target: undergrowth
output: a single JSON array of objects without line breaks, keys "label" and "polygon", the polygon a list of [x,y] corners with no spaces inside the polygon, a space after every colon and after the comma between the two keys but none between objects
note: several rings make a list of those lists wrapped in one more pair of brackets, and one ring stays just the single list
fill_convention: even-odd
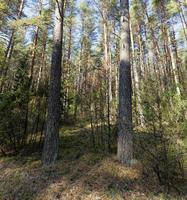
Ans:
[{"label": "undergrowth", "polygon": [[[181,196],[177,193],[173,191],[168,192],[158,181],[148,164],[149,169],[145,168],[142,164],[129,168],[122,166],[117,160],[115,154],[110,154],[91,148],[89,127],[75,127],[73,128],[68,126],[61,129],[61,134],[59,158],[54,166],[46,167],[42,167],[40,160],[40,153],[35,153],[25,157],[21,155],[9,157],[2,157],[0,160],[0,199],[3,200],[51,200],[60,199],[69,200],[73,199],[94,200],[98,199],[105,200],[120,200],[124,199],[129,200],[133,199],[142,200],[150,199],[161,200],[167,199],[180,200],[185,199],[185,195]],[[143,153],[138,148],[139,153],[143,155]]]}]

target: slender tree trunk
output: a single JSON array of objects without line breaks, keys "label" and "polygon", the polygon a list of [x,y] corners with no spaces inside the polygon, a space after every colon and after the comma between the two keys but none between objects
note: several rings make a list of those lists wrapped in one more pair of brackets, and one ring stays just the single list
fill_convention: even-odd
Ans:
[{"label": "slender tree trunk", "polygon": [[185,24],[184,19],[181,13],[179,13],[180,18],[183,30],[184,35],[186,40],[187,40],[187,33]]},{"label": "slender tree trunk", "polygon": [[36,91],[38,90],[40,83],[43,78],[43,69],[45,65],[46,50],[47,36],[47,28],[45,31],[44,29],[43,36],[42,55],[41,57],[42,61],[39,68],[38,76],[36,86]]},{"label": "slender tree trunk", "polygon": [[32,54],[31,59],[31,63],[29,75],[30,81],[30,87],[32,85],[33,77],[35,63],[36,57],[36,53],[38,42],[39,27],[37,26],[35,30],[34,42]]},{"label": "slender tree trunk", "polygon": [[177,0],[178,5],[180,12],[179,14],[182,25],[185,38],[187,41],[187,22],[185,18],[185,12],[183,8],[182,3],[181,4],[180,0]]},{"label": "slender tree trunk", "polygon": [[[71,18],[69,30],[68,43],[67,62],[66,60],[67,65],[67,69],[66,70],[65,69],[66,73],[62,75],[64,75],[64,81],[66,77],[66,81],[67,80],[69,79],[71,71],[71,55],[72,51],[71,53],[72,41],[72,29],[73,23],[72,25],[72,20]],[[67,123],[69,120],[69,111],[70,107],[69,94],[70,88],[69,81],[67,81],[66,86],[63,86],[67,88],[64,88],[65,97],[64,110],[64,118]]]},{"label": "slender tree trunk", "polygon": [[[14,36],[15,32],[13,29],[12,31],[8,45],[5,53],[5,57],[6,63],[9,59],[10,60],[12,54],[14,43]],[[6,75],[6,72],[5,73]]]},{"label": "slender tree trunk", "polygon": [[131,161],[133,157],[133,135],[132,114],[132,91],[131,74],[130,53],[130,37],[129,16],[129,1],[127,0],[121,0],[120,4],[121,8],[121,36],[120,57],[120,70],[119,75],[120,73],[119,82],[119,109],[118,142],[118,158],[122,163],[123,164],[129,166],[131,165]]},{"label": "slender tree trunk", "polygon": [[[135,89],[134,87],[135,91],[134,89],[135,96],[137,99],[136,98],[137,109],[138,113],[137,113],[139,117],[139,120],[138,120],[141,126],[144,127],[144,118],[143,111],[141,103],[140,90],[140,83],[138,71],[138,66],[137,62],[133,62],[133,67],[134,79],[134,83]],[[135,54],[134,43],[134,39],[132,31],[132,27],[130,25],[131,32],[130,30],[131,40],[132,56],[133,60],[135,60]]]},{"label": "slender tree trunk", "polygon": [[162,12],[163,15],[161,16],[162,28],[162,32],[166,46],[166,53],[168,56],[171,62],[173,77],[174,75],[174,81],[176,88],[177,95],[179,95],[180,96],[181,94],[179,86],[180,81],[179,80],[179,75],[177,69],[178,71],[177,62],[177,56],[174,50],[173,49],[173,44],[171,36],[169,27],[166,22],[167,22],[167,11],[164,3],[162,2],[161,6]]},{"label": "slender tree trunk", "polygon": [[110,50],[109,43],[109,33],[107,32],[109,32],[108,28],[109,30],[108,23],[107,24],[106,19],[104,19],[104,25],[103,23],[104,29],[104,53],[105,65],[107,73],[108,79],[108,90],[109,100],[111,103],[112,99],[112,71]]},{"label": "slender tree trunk", "polygon": [[[32,89],[34,85],[33,77],[34,75],[34,69],[36,58],[36,53],[38,44],[39,28],[37,25],[35,28],[35,32],[33,44],[33,48],[31,58],[31,63],[29,71],[29,80],[27,92],[28,92],[27,103],[26,113],[25,124],[24,132],[23,136],[24,138],[23,142],[25,143],[27,140],[28,134],[27,130],[28,132],[29,118],[29,110],[30,96],[30,92]],[[42,0],[40,0],[40,6],[39,4],[40,8],[39,14],[41,17],[42,11]]]},{"label": "slender tree trunk", "polygon": [[103,8],[103,25],[104,43],[104,61],[106,70],[107,82],[107,98],[106,102],[107,106],[107,114],[108,132],[108,149],[110,152],[111,148],[111,122],[112,104],[112,72],[111,59],[109,43],[109,28],[107,20],[107,12],[106,8]]},{"label": "slender tree trunk", "polygon": [[[150,20],[150,16],[148,15],[147,6],[145,9],[145,15],[147,19],[148,23],[148,27],[150,30],[152,41],[152,45],[151,50],[153,53],[155,55],[157,64],[154,64],[154,70],[155,76],[158,78],[156,78],[159,82],[160,87],[163,91],[165,89],[163,83],[162,79],[161,78],[162,71],[160,70],[163,68],[159,66],[163,66],[165,67],[165,71],[164,74],[167,71],[169,75],[170,69],[169,65],[168,67],[168,62],[166,61],[164,56],[163,56],[160,48],[158,42],[157,37],[156,39],[154,28],[153,28]],[[169,76],[168,74],[168,76],[167,79]]]},{"label": "slender tree trunk", "polygon": [[[6,61],[10,60],[12,55],[14,44],[14,40],[15,30],[12,30],[11,36],[9,42],[5,53],[5,57]],[[25,0],[21,0],[18,13],[17,16],[16,20],[17,19],[20,19],[22,15],[24,7]]]},{"label": "slender tree trunk", "polygon": [[168,31],[170,30],[166,30],[169,32],[167,32],[169,45],[169,51],[171,59],[172,69],[174,77],[175,84],[176,88],[177,95],[179,95],[180,97],[181,94],[179,86],[179,77],[177,67],[177,56],[173,49],[172,41],[170,32]]},{"label": "slender tree trunk", "polygon": [[62,51],[62,40],[63,18],[63,12],[64,2],[63,0],[60,0],[56,1],[55,17],[54,38],[54,43],[52,55],[51,68],[51,76],[50,81],[49,92],[48,109],[47,124],[44,143],[43,152],[42,158],[43,164],[50,165],[48,164],[53,164],[57,158],[59,145],[59,137],[60,115],[60,99],[61,77],[61,73]]},{"label": "slender tree trunk", "polygon": [[[5,83],[5,80],[7,76],[9,66],[9,62],[12,56],[14,45],[15,30],[13,29],[11,33],[10,40],[9,40],[7,48],[5,52],[4,63],[4,67],[2,71],[1,70],[1,74],[3,78],[3,79],[0,86],[0,91],[2,91]],[[17,15],[16,20],[20,19],[22,17],[25,1],[26,0],[21,0],[19,8]]]}]

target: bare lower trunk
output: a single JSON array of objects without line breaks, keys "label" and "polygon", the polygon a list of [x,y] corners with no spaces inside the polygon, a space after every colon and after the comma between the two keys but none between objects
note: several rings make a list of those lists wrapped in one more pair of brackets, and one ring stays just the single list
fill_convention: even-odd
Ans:
[{"label": "bare lower trunk", "polygon": [[130,38],[129,17],[129,1],[127,0],[121,0],[121,33],[120,66],[120,70],[119,75],[120,73],[119,82],[119,115],[118,136],[118,158],[122,163],[123,164],[128,166],[132,163],[131,162],[133,155],[133,136],[132,115],[132,90],[131,75],[130,54]]},{"label": "bare lower trunk", "polygon": [[49,90],[48,111],[47,124],[44,143],[43,153],[42,158],[43,164],[50,165],[48,164],[53,164],[57,158],[58,153],[59,139],[60,114],[60,100],[61,72],[62,50],[62,39],[63,17],[63,6],[64,4],[62,0],[60,0],[56,2],[55,18],[54,37],[54,43],[52,56],[51,69],[51,74]]},{"label": "bare lower trunk", "polygon": [[109,28],[107,16],[107,10],[104,6],[103,11],[103,25],[104,43],[104,62],[106,70],[107,82],[107,97],[106,101],[107,107],[107,114],[108,132],[108,149],[110,152],[111,148],[111,129],[112,105],[112,74],[111,57],[109,41]]}]

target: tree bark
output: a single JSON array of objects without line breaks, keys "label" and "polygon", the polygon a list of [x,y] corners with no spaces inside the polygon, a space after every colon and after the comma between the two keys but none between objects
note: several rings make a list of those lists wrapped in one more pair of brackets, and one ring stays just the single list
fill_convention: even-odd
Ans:
[{"label": "tree bark", "polygon": [[53,42],[54,42],[52,55],[51,68],[51,74],[49,90],[48,111],[47,124],[44,142],[44,146],[43,150],[42,161],[44,165],[49,165],[54,163],[57,158],[58,153],[59,139],[60,114],[60,99],[61,77],[61,73],[62,51],[62,39],[63,19],[63,15],[64,1],[62,0],[58,0],[57,2],[56,0],[55,19],[54,35]]},{"label": "tree bark", "polygon": [[[14,44],[14,40],[15,30],[12,30],[11,36],[9,42],[5,53],[5,57],[6,61],[10,60],[12,55]],[[20,6],[19,7],[19,11],[18,11],[16,19],[19,20],[21,17],[22,16],[25,2],[25,0],[21,0]]]},{"label": "tree bark", "polygon": [[179,82],[179,77],[177,69],[177,56],[173,49],[172,41],[170,32],[169,31],[168,29],[167,32],[167,33],[169,45],[169,51],[171,59],[172,69],[174,77],[175,84],[176,88],[177,95],[180,96],[181,96],[181,92],[179,87],[180,81]]},{"label": "tree bark", "polygon": [[[9,63],[11,59],[14,47],[15,33],[15,29],[13,29],[11,33],[11,34],[8,44],[7,48],[5,52],[4,63],[4,68],[2,70],[1,75],[3,78],[2,82],[0,84],[0,91],[2,91],[5,83],[5,79],[6,79],[9,68]],[[17,20],[21,19],[23,12],[25,1],[26,0],[21,0],[18,12],[16,17],[16,21]]]},{"label": "tree bark", "polygon": [[119,82],[119,108],[118,141],[118,150],[117,154],[118,158],[121,162],[123,164],[127,166],[130,166],[133,155],[133,136],[132,115],[132,91],[131,74],[130,53],[130,37],[129,16],[129,1],[127,0],[121,0],[120,4],[121,10],[121,36],[120,57],[120,70],[119,75],[120,73]]},{"label": "tree bark", "polygon": [[106,101],[107,107],[107,114],[108,132],[108,149],[110,152],[111,148],[111,126],[112,108],[112,74],[111,57],[110,47],[109,40],[109,28],[107,14],[107,9],[103,4],[103,15],[102,13],[103,19],[103,25],[104,43],[104,62],[106,70],[107,84],[107,97]]},{"label": "tree bark", "polygon": [[145,122],[144,119],[143,111],[141,103],[141,98],[140,93],[141,89],[140,85],[141,86],[140,80],[138,72],[138,64],[141,64],[136,62],[135,61],[135,55],[134,42],[134,38],[132,30],[132,27],[130,23],[130,29],[131,41],[132,57],[132,58],[134,61],[132,64],[134,76],[134,92],[136,100],[137,112],[139,113],[137,113],[139,124],[142,126],[140,127],[144,127]]},{"label": "tree bark", "polygon": [[182,25],[185,38],[187,41],[187,22],[185,18],[185,12],[183,8],[182,3],[178,0],[177,1],[179,10],[179,14],[181,21]]},{"label": "tree bark", "polygon": [[46,53],[47,37],[48,28],[47,30],[46,28],[43,32],[43,37],[42,41],[43,39],[42,44],[43,42],[42,47],[42,52],[41,61],[42,59],[39,69],[38,76],[36,86],[36,91],[38,91],[40,83],[44,76],[43,73],[43,69],[46,63],[45,64]]}]

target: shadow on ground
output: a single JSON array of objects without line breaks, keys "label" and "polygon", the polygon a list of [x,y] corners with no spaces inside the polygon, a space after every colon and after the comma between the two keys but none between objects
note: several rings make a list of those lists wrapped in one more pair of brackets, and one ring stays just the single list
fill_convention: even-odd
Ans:
[{"label": "shadow on ground", "polygon": [[132,168],[128,168],[121,165],[116,159],[115,155],[111,155],[99,152],[100,153],[95,152],[91,147],[90,138],[90,132],[89,128],[71,127],[63,127],[60,142],[61,150],[59,159],[55,165],[50,167],[42,167],[40,160],[40,154],[36,153],[28,157],[14,157],[4,158],[0,160],[0,199],[5,200],[27,200],[31,199],[52,200],[58,199],[67,200],[77,200],[81,199],[86,200],[111,199],[120,200],[124,199],[128,200],[135,199],[151,199],[155,200],[166,199],[186,199],[181,197],[169,196],[162,191],[162,187],[155,186],[155,181],[151,180],[145,176],[141,167],[136,166]]}]

